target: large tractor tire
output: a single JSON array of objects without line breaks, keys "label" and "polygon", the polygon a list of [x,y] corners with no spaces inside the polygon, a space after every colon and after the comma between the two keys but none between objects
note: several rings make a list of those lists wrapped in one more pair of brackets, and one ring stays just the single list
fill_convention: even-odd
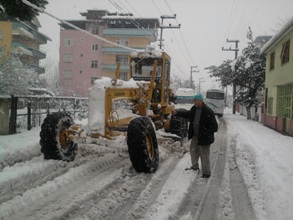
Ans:
[{"label": "large tractor tire", "polygon": [[[170,130],[171,134],[174,134],[178,136],[182,139],[188,135],[188,120],[181,117],[174,115],[176,116],[172,116],[171,121],[171,128]],[[178,111],[187,111],[184,109],[175,109]]]},{"label": "large tractor tire", "polygon": [[40,138],[41,151],[44,155],[44,159],[51,159],[68,161],[73,161],[75,157],[77,149],[77,144],[69,140],[68,135],[69,135],[68,130],[69,127],[75,123],[69,114],[65,112],[58,112],[56,113],[52,113],[47,116],[44,121],[41,127]]},{"label": "large tractor tire", "polygon": [[155,130],[150,119],[147,117],[140,117],[132,120],[128,126],[127,139],[128,149],[131,161],[134,168],[138,172],[151,173],[155,172],[158,168],[159,162],[159,156],[158,145]]}]

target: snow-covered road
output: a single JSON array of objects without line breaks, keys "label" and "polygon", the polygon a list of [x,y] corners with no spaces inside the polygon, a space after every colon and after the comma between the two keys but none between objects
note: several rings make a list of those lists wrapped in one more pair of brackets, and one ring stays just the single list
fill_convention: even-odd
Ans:
[{"label": "snow-covered road", "polygon": [[[257,143],[252,134],[248,140],[243,127],[235,123],[239,116],[226,115],[219,122],[220,128],[216,135],[216,141],[212,146],[211,151],[212,175],[210,179],[203,179],[194,171],[185,171],[185,168],[190,166],[190,155],[186,150],[189,146],[189,142],[184,139],[183,146],[179,143],[159,136],[158,140],[160,152],[160,166],[156,173],[151,174],[137,173],[132,169],[124,139],[115,142],[101,145],[87,144],[80,145],[78,155],[74,161],[69,163],[55,160],[44,160],[40,152],[39,139],[39,128],[35,128],[31,131],[11,136],[1,136],[1,151],[0,155],[1,169],[0,187],[1,191],[0,200],[1,219],[94,219],[215,219],[274,219],[266,214],[275,210],[266,210],[272,206],[265,198],[281,196],[282,191],[272,194],[263,194],[267,190],[262,188],[263,182],[258,176],[264,177],[264,172],[259,170],[259,166],[255,159],[259,154],[253,152],[251,143]],[[292,197],[292,193],[287,196],[283,195],[281,207],[287,207],[293,204],[287,199]],[[279,219],[285,219],[292,214],[292,210],[282,211],[277,212]],[[284,189],[292,182],[292,171],[288,171],[287,182]],[[279,136],[282,140],[289,143],[293,142],[293,138]],[[258,129],[267,129],[256,122],[250,121]],[[238,132],[234,131],[239,126]],[[271,161],[275,158],[271,155]],[[239,144],[242,148],[238,149]]]}]

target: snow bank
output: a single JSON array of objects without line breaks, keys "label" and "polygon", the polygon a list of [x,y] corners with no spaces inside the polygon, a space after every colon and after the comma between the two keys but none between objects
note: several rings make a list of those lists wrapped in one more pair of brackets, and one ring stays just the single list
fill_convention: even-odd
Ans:
[{"label": "snow bank", "polygon": [[[88,122],[89,132],[97,132],[101,134],[104,134],[105,128],[105,104],[106,98],[105,96],[106,88],[139,88],[138,84],[132,79],[128,80],[130,81],[117,80],[116,85],[112,85],[113,80],[111,78],[107,77],[103,77],[100,79],[95,80],[94,84],[96,84],[91,88],[89,90],[89,115]],[[117,112],[119,116],[119,119],[131,116],[133,116],[132,112],[130,110],[124,109],[119,109]]]}]

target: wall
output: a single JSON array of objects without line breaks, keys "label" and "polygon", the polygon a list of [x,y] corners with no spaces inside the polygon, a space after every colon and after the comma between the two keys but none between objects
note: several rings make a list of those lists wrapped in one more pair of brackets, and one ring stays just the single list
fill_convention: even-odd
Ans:
[{"label": "wall", "polygon": [[0,30],[2,30],[2,41],[0,38],[0,47],[4,47],[6,46],[8,50],[11,46],[12,38],[11,32],[12,34],[12,22],[2,21],[0,21]]},{"label": "wall", "polygon": [[[89,94],[88,89],[92,87],[91,78],[94,77],[98,78],[102,76],[102,41],[84,33],[79,31],[73,30],[61,30],[60,37],[60,55],[59,68],[60,72],[59,77],[59,86],[64,90],[63,95],[70,96],[76,95],[82,97],[88,97]],[[72,79],[64,79],[64,70],[71,70],[73,75],[72,74]],[[65,46],[64,42],[66,38],[73,38],[73,46]],[[73,58],[72,62],[64,62],[64,58],[65,54],[71,54]],[[98,68],[91,68],[91,62],[94,60],[98,60]],[[98,51],[91,50],[94,43],[99,45]]]},{"label": "wall", "polygon": [[[291,32],[287,34],[284,38],[268,51],[266,55],[266,68],[265,85],[267,89],[268,87],[268,98],[273,96],[273,116],[276,116],[277,102],[277,86],[286,84],[291,83],[293,82],[293,29]],[[290,38],[290,58],[289,62],[286,63],[282,65],[280,56],[281,56],[283,44],[287,41],[289,40]],[[270,70],[270,56],[272,52],[275,52],[275,66],[273,70]]]}]

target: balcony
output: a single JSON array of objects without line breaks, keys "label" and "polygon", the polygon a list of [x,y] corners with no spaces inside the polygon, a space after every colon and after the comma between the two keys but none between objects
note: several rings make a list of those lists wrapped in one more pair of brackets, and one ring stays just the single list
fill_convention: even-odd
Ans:
[{"label": "balcony", "polygon": [[[103,47],[102,51],[103,51],[104,54],[123,54],[127,55],[129,54],[129,50],[124,48],[116,47]],[[143,48],[137,48],[135,49],[141,50],[145,49]]]},{"label": "balcony", "polygon": [[46,58],[46,54],[38,49],[33,47],[29,47],[29,46],[23,43],[19,42],[12,42],[12,47],[15,48],[18,53],[24,54],[35,57],[39,59],[44,59]]},{"label": "balcony", "polygon": [[52,40],[44,34],[43,34],[37,31],[39,30],[34,29],[30,26],[26,24],[23,22],[13,22],[13,35],[25,36],[30,38],[38,42],[38,44],[46,44],[48,40]]},{"label": "balcony", "polygon": [[19,35],[23,37],[27,37],[33,39],[34,39],[34,35],[28,31],[21,27],[18,27],[18,28],[12,31],[12,35]]},{"label": "balcony", "polygon": [[32,68],[39,74],[45,73],[45,68],[41,66],[39,66],[32,64],[26,64],[28,65]]},{"label": "balcony", "polygon": [[29,56],[33,56],[32,52],[24,47],[20,46],[16,46],[15,48],[14,46],[12,51],[14,54],[25,55]]},{"label": "balcony", "polygon": [[46,54],[43,52],[37,49],[33,48],[28,48],[28,51],[29,49],[32,53],[34,57],[38,57],[40,59],[45,59],[46,58]]},{"label": "balcony", "polygon": [[[117,68],[117,64],[102,64],[103,71],[104,70],[114,70],[114,72]],[[120,70],[123,71],[129,71],[129,65],[127,64],[121,64],[120,66]]]},{"label": "balcony", "polygon": [[103,34],[105,37],[110,36],[129,37],[146,37],[151,39],[151,41],[156,41],[158,36],[157,29],[142,29],[136,28],[138,29],[119,28],[107,28],[109,29],[104,29]]}]

